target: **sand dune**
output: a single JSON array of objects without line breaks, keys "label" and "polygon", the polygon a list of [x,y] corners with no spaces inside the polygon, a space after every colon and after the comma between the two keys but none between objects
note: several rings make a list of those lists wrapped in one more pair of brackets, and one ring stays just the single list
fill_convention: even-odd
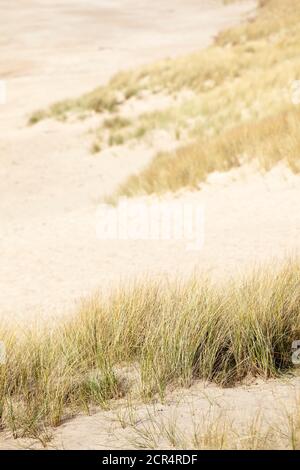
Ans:
[{"label": "sand dune", "polygon": [[[100,242],[95,236],[95,210],[102,195],[109,194],[127,176],[143,167],[155,153],[153,149],[143,148],[115,150],[100,158],[93,158],[89,152],[89,138],[85,135],[92,123],[62,124],[48,120],[30,129],[25,125],[28,113],[55,100],[78,94],[106,81],[114,72],[162,57],[172,56],[206,46],[218,31],[241,20],[253,11],[254,1],[224,7],[219,1],[202,1],[200,9],[198,0],[151,2],[130,0],[122,2],[70,1],[28,1],[17,6],[11,1],[1,2],[0,76],[7,79],[8,103],[0,108],[1,141],[0,146],[0,165],[1,185],[0,212],[1,216],[0,245],[2,259],[0,269],[0,309],[2,317],[27,321],[29,315],[45,316],[72,311],[75,300],[99,287],[108,286],[125,277],[139,275],[144,272],[156,273],[190,272],[195,266],[204,267],[212,254],[215,259],[215,245],[223,246],[222,224],[211,230],[215,233],[201,256],[196,258],[185,253],[185,248],[173,243],[168,244]],[[230,241],[229,258],[235,260],[245,252],[239,248],[239,239]],[[210,210],[212,219],[219,218],[219,208],[215,206]]]},{"label": "sand dune", "polygon": [[[111,192],[129,175],[143,168],[155,154],[157,147],[143,144],[115,147],[98,156],[91,156],[89,130],[98,124],[92,120],[61,123],[48,119],[33,127],[26,126],[29,112],[60,99],[78,95],[108,80],[115,72],[165,57],[174,56],[207,46],[219,31],[241,21],[254,12],[255,2],[251,0],[226,6],[218,0],[119,0],[24,0],[17,2],[2,0],[0,34],[0,78],[8,81],[8,103],[0,107],[0,169],[1,187],[0,210],[0,319],[14,323],[30,324],[29,319],[35,318],[42,321],[72,313],[80,298],[100,288],[108,290],[123,280],[144,276],[183,277],[195,271],[209,273],[217,280],[240,273],[258,263],[279,260],[300,252],[300,177],[280,165],[264,176],[249,165],[223,174],[212,174],[197,191],[165,196],[167,200],[203,205],[205,209],[205,244],[200,252],[187,252],[185,243],[178,241],[100,241],[96,236],[96,212],[100,199]],[[194,406],[199,414],[222,408],[240,425],[240,408],[249,418],[263,410],[268,422],[274,425],[278,420],[282,402],[293,411],[299,380],[295,378],[286,383],[275,381],[267,383],[259,382],[232,389],[221,389],[213,385],[197,383],[190,389],[169,394],[165,403],[154,410],[155,419],[169,419],[177,412],[181,426],[191,433],[191,410]],[[66,422],[54,432],[53,448],[134,448],[132,431],[121,425],[118,413],[126,408],[124,403],[117,403],[115,409],[77,418]],[[1,436],[0,449],[27,447],[37,444],[28,441],[14,442]],[[148,406],[137,404],[137,413],[142,416],[142,422],[149,421]],[[163,440],[157,446],[167,446]]]}]

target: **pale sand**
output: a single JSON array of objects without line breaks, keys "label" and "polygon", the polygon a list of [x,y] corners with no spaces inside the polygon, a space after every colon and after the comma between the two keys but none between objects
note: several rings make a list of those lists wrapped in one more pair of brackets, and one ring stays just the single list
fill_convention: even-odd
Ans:
[{"label": "pale sand", "polygon": [[[53,432],[53,439],[49,445],[49,449],[72,450],[137,449],[154,445],[156,449],[186,448],[191,448],[195,432],[200,436],[212,423],[211,431],[221,439],[223,428],[229,434],[233,430],[239,432],[231,443],[239,448],[247,448],[257,440],[257,445],[272,447],[273,434],[277,439],[277,447],[283,449],[291,447],[291,422],[296,420],[299,412],[299,395],[300,377],[287,380],[270,380],[266,382],[259,380],[251,384],[233,388],[222,389],[212,384],[196,383],[189,389],[180,389],[170,392],[163,403],[147,404],[124,402],[115,402],[109,411],[92,412],[90,416],[78,416],[65,422]],[[41,448],[41,444],[28,439],[20,439],[14,442],[11,438],[3,436],[0,442],[0,449],[12,449]],[[163,429],[172,431],[175,425],[178,442],[172,445]],[[294,441],[299,443],[300,436],[297,434]],[[150,436],[155,436],[154,442]],[[239,441],[239,436],[244,438]],[[147,429],[149,432],[147,441]]]},{"label": "pale sand", "polygon": [[[158,273],[189,272],[196,266],[205,268],[211,258],[215,265],[224,264],[222,258],[216,258],[216,250],[234,261],[253,252],[252,236],[235,230],[236,218],[247,213],[244,205],[225,208],[223,197],[220,193],[221,206],[216,203],[207,209],[211,226],[207,233],[208,243],[200,257],[185,253],[185,244],[167,243],[101,242],[95,238],[95,212],[97,203],[104,194],[110,194],[125,177],[143,167],[155,152],[153,148],[120,149],[94,158],[89,152],[90,140],[85,134],[90,123],[62,124],[48,120],[30,129],[26,125],[26,117],[30,111],[68,96],[75,96],[108,79],[114,71],[158,58],[178,54],[206,46],[218,31],[239,21],[254,11],[254,1],[238,3],[225,7],[218,1],[199,1],[153,1],[149,2],[129,0],[122,2],[104,2],[112,7],[96,8],[97,1],[61,1],[27,1],[16,5],[10,0],[1,2],[0,51],[0,76],[8,79],[8,104],[0,107],[1,140],[0,145],[0,169],[1,185],[0,212],[1,216],[0,237],[1,262],[0,267],[0,310],[2,318],[28,322],[29,316],[36,315],[40,318],[73,311],[74,301],[100,287],[107,287],[125,277],[139,275],[144,272]],[[229,231],[227,241],[223,235],[223,221]],[[262,206],[261,218],[270,209]],[[258,205],[261,198],[255,188]],[[251,231],[257,232],[256,221]],[[284,230],[289,231],[289,226],[283,223]],[[232,198],[235,205],[240,198]],[[282,204],[290,205],[288,199]],[[219,219],[224,207],[224,216]]]},{"label": "pale sand", "polygon": [[[118,449],[137,448],[142,439],[136,430],[142,431],[148,429],[155,435],[153,422],[157,424],[161,423],[171,430],[175,422],[179,437],[177,446],[185,442],[185,447],[190,448],[193,441],[193,435],[196,430],[200,434],[211,423],[219,423],[219,430],[220,434],[224,421],[245,436],[250,435],[251,425],[256,422],[256,430],[263,434],[269,431],[272,427],[288,435],[287,417],[295,417],[299,407],[299,396],[300,378],[295,378],[288,381],[271,380],[267,382],[258,380],[251,385],[232,388],[222,389],[212,384],[196,383],[189,389],[177,390],[169,393],[165,402],[147,406],[143,404],[138,405],[131,410],[127,402],[127,414],[125,404],[117,406],[115,410],[100,413],[87,417],[81,416],[70,422],[65,423],[62,427],[55,432],[52,444],[54,448],[67,449]],[[167,437],[158,435],[156,448],[164,449],[173,447]],[[88,429],[88,434],[84,434],[82,429]],[[271,444],[271,440],[267,438],[267,443]],[[133,426],[129,424],[132,418]]]},{"label": "pale sand", "polygon": [[[41,319],[72,312],[77,299],[101,287],[110,288],[121,279],[139,277],[146,273],[159,276],[182,276],[198,270],[223,278],[224,274],[235,275],[256,263],[284,258],[290,254],[299,254],[300,242],[300,179],[280,166],[264,177],[251,168],[233,171],[226,175],[212,175],[199,192],[180,194],[178,201],[204,204],[206,212],[205,245],[201,252],[187,252],[185,243],[173,241],[162,242],[99,242],[95,232],[95,210],[101,197],[112,192],[125,177],[143,167],[153,157],[154,149],[146,146],[116,149],[98,157],[92,157],[89,152],[90,139],[85,134],[90,123],[60,123],[46,121],[30,129],[24,124],[29,111],[62,98],[79,94],[105,81],[118,70],[166,56],[175,55],[206,46],[220,29],[235,23],[253,10],[253,2],[221,7],[217,1],[203,1],[199,10],[199,0],[152,2],[150,12],[146,2],[127,0],[122,8],[115,7],[95,12],[96,1],[53,2],[23,0],[21,5],[13,6],[13,2],[3,0],[1,5],[0,48],[0,76],[8,79],[9,102],[0,108],[1,139],[0,143],[1,213],[0,240],[0,310],[2,318],[24,324],[34,314]],[[63,425],[55,434],[54,445],[63,448],[129,448],[130,432],[112,424],[113,413],[99,413],[90,417],[80,417]],[[290,381],[287,387],[277,382],[232,390],[206,389],[210,401],[221,395],[221,407],[236,416],[243,407],[251,417],[262,407],[276,419],[274,412],[274,392],[292,411],[297,381]],[[203,398],[202,385],[197,385],[189,392],[184,392],[184,403],[179,405],[180,419],[189,430],[192,422],[189,413],[191,400],[199,413],[208,410],[207,400]],[[163,418],[178,411],[178,395],[171,406],[160,406]],[[0,445],[5,448],[23,445],[7,440]]]}]

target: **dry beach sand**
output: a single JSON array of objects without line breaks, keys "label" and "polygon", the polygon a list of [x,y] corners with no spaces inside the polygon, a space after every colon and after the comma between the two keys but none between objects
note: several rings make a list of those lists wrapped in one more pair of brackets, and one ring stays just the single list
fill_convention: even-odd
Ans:
[{"label": "dry beach sand", "polygon": [[[64,98],[76,96],[108,80],[115,72],[165,57],[174,56],[207,46],[219,31],[243,20],[254,11],[255,1],[238,2],[225,6],[218,0],[173,0],[153,1],[139,0],[110,1],[84,0],[25,0],[21,2],[1,0],[0,49],[0,79],[7,80],[8,97],[7,104],[0,106],[0,170],[1,186],[0,209],[0,316],[2,320],[24,324],[34,317],[40,320],[71,314],[81,298],[100,288],[109,289],[123,280],[149,275],[162,276],[185,276],[197,269],[220,279],[225,275],[236,275],[258,263],[285,258],[300,252],[300,178],[279,165],[266,175],[258,174],[254,167],[244,167],[225,174],[212,174],[199,191],[179,193],[176,197],[179,202],[198,203],[205,207],[205,244],[200,252],[189,252],[182,241],[100,241],[96,235],[96,210],[102,197],[113,192],[121,181],[147,164],[157,151],[172,144],[159,137],[154,144],[110,150],[96,157],[90,154],[89,130],[94,124],[93,120],[62,123],[48,119],[32,127],[26,126],[29,112]],[[113,411],[79,418],[66,423],[55,432],[53,446],[61,448],[126,448],[134,446],[128,439],[128,432],[115,424]],[[236,390],[218,390],[212,386],[212,396],[229,409],[233,401],[245,408],[250,415],[260,410],[263,401],[266,414],[272,414],[274,399],[292,404],[298,384],[296,380],[287,385],[277,382],[268,385],[261,383]],[[179,408],[181,422],[187,422],[192,402],[198,410],[207,411],[209,407],[201,392],[203,385],[196,384],[194,388],[184,395],[184,404],[178,395],[161,408],[158,416],[166,417]],[[9,439],[0,442],[0,448],[28,446],[28,442],[14,443]],[[145,414],[146,406],[141,405],[140,412]]]},{"label": "dry beach sand", "polygon": [[[113,72],[161,57],[175,55],[207,45],[218,31],[237,22],[253,11],[253,1],[224,7],[217,1],[199,1],[175,2],[151,2],[151,9],[146,8],[146,2],[130,0],[122,2],[51,1],[23,1],[21,6],[9,1],[1,1],[0,77],[7,79],[8,103],[0,108],[0,167],[1,185],[0,212],[1,216],[0,239],[1,260],[0,273],[0,309],[2,317],[21,320],[35,314],[42,317],[72,309],[73,301],[101,286],[106,286],[129,275],[137,276],[142,272],[171,273],[179,267],[184,271],[204,266],[210,261],[210,252],[215,259],[215,247],[223,247],[232,260],[248,255],[240,244],[244,234],[236,234],[236,241],[223,236],[219,214],[224,210],[217,202],[208,211],[209,221],[216,220],[216,227],[207,233],[208,245],[199,257],[189,256],[184,248],[173,242],[167,243],[102,242],[96,239],[95,212],[101,196],[111,193],[124,178],[144,166],[154,154],[156,149],[141,148],[109,152],[99,158],[92,158],[89,152],[89,140],[85,135],[91,123],[62,124],[49,120],[31,128],[26,127],[26,118],[30,112],[55,100],[77,95],[107,80]],[[239,217],[239,209],[224,208],[233,221]],[[230,229],[231,219],[224,215],[223,219]],[[245,214],[245,208],[240,205],[240,213]],[[227,241],[233,249],[227,249]]]},{"label": "dry beach sand", "polygon": [[[100,287],[106,287],[128,275],[137,276],[143,273],[188,273],[196,269],[212,272],[240,270],[245,263],[262,260],[295,252],[299,247],[297,233],[299,226],[299,179],[284,172],[276,171],[267,180],[249,172],[231,185],[229,175],[212,178],[205,190],[197,194],[185,195],[184,200],[204,202],[206,212],[205,245],[201,253],[187,253],[184,243],[122,242],[102,242],[96,239],[95,211],[102,195],[112,192],[118,183],[147,163],[157,149],[140,147],[110,151],[96,159],[89,155],[87,133],[90,123],[61,124],[50,120],[30,129],[24,123],[29,112],[56,99],[75,95],[106,80],[114,71],[162,56],[173,55],[206,45],[219,29],[230,25],[253,10],[252,4],[236,4],[221,8],[218,2],[203,2],[200,10],[196,1],[181,5],[152,3],[151,19],[141,20],[142,3],[126,2],[120,7],[113,2],[97,8],[96,3],[64,2],[53,4],[44,2],[28,2],[17,8],[10,2],[4,2],[2,9],[0,73],[8,81],[8,103],[0,108],[1,137],[0,148],[0,166],[2,197],[0,201],[1,224],[0,239],[2,261],[0,268],[0,308],[2,317],[28,321],[28,315],[46,316],[65,313],[72,309],[74,301]],[[99,29],[99,17],[105,19]],[[126,48],[121,40],[126,35]],[[177,34],[179,28],[187,33]]]}]

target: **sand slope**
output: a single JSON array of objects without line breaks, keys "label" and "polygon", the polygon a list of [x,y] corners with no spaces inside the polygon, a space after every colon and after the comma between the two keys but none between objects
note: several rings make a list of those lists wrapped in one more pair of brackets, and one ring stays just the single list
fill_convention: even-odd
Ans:
[{"label": "sand slope", "polygon": [[[258,380],[250,385],[221,389],[213,384],[195,383],[189,390],[179,389],[169,393],[163,403],[144,404],[125,402],[117,402],[112,405],[112,410],[92,412],[90,416],[78,416],[65,422],[53,432],[49,449],[72,450],[106,450],[150,448],[154,445],[156,449],[186,448],[193,448],[195,436],[211,432],[221,441],[223,431],[229,434],[238,430],[238,434],[232,439],[232,445],[240,449],[255,447],[272,448],[275,437],[277,447],[283,449],[291,448],[291,420],[296,419],[299,402],[299,392],[300,378],[296,377],[287,381],[273,380],[266,382]],[[42,448],[41,443],[27,439],[11,440],[8,436],[0,441],[0,449]],[[298,434],[294,442],[299,442]],[[168,437],[168,430],[173,437]]]},{"label": "sand slope", "polygon": [[[245,18],[246,13],[253,12],[254,1],[239,3],[224,7],[220,1],[186,1],[151,2],[128,0],[123,2],[69,1],[56,2],[28,0],[17,7],[14,2],[4,0],[1,4],[0,49],[0,76],[8,79],[8,103],[0,108],[0,167],[1,187],[0,210],[1,223],[0,232],[0,310],[2,318],[27,321],[30,315],[46,316],[72,311],[75,300],[101,286],[109,286],[125,276],[151,272],[173,273],[179,265],[183,272],[192,270],[194,265],[205,266],[202,257],[187,255],[184,247],[171,243],[100,242],[95,236],[95,210],[102,195],[109,194],[127,176],[145,165],[156,151],[142,147],[115,150],[97,158],[89,154],[90,139],[86,134],[93,123],[64,124],[50,121],[28,128],[25,123],[28,113],[59,98],[76,95],[106,80],[117,70],[162,57],[173,55],[206,46],[219,30]],[[213,242],[208,232],[209,244],[203,253],[205,263],[223,240],[220,209],[217,204],[209,210],[211,220],[217,219]],[[240,256],[239,239],[230,241],[232,252],[228,256],[233,259]],[[240,215],[227,208],[234,218]]]},{"label": "sand slope", "polygon": [[[99,157],[90,156],[87,131],[96,123],[61,123],[46,121],[28,129],[25,124],[28,112],[59,99],[79,94],[105,81],[118,70],[170,55],[175,55],[206,46],[220,29],[240,21],[246,13],[253,11],[254,1],[222,7],[221,2],[210,0],[158,1],[134,0],[116,1],[76,0],[72,1],[26,0],[17,3],[10,0],[2,0],[0,34],[0,77],[8,79],[9,102],[0,108],[0,176],[1,180],[0,217],[0,314],[2,319],[27,323],[29,318],[36,315],[41,319],[71,313],[76,305],[76,300],[100,287],[110,288],[121,279],[149,274],[160,276],[186,275],[196,270],[208,272],[217,278],[238,273],[256,263],[278,259],[290,254],[300,254],[300,179],[280,166],[264,177],[258,174],[253,167],[235,170],[226,175],[212,175],[199,192],[181,194],[176,201],[203,204],[206,212],[205,245],[201,252],[187,252],[185,243],[175,241],[157,242],[112,241],[102,242],[96,239],[95,213],[100,198],[113,190],[128,175],[140,169],[151,159],[155,150],[145,147],[115,149]],[[155,416],[166,420],[175,413],[179,415],[179,422],[188,432],[192,431],[190,413],[194,406],[197,419],[213,407],[227,411],[238,423],[241,407],[249,417],[263,409],[268,419],[278,422],[277,412],[283,402],[292,411],[299,381],[295,379],[287,384],[275,382],[225,390],[197,383],[190,391],[169,395],[167,403],[159,406]],[[132,430],[123,429],[116,420],[117,410],[69,420],[55,432],[53,446],[61,448],[128,448],[134,446]],[[14,442],[9,439],[1,441],[0,448],[29,447],[33,442]],[[148,411],[142,404],[137,412],[143,417]],[[167,446],[162,440],[157,446]]]}]

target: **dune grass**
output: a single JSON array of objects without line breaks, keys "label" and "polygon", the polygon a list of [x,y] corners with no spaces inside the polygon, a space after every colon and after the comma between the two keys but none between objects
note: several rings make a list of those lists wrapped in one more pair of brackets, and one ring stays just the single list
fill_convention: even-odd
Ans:
[{"label": "dune grass", "polygon": [[[30,117],[32,123],[49,116],[63,119],[69,113],[81,113],[87,111],[111,114],[99,129],[92,149],[95,154],[106,145],[121,145],[132,139],[141,139],[151,130],[164,128],[180,141],[181,134],[188,135],[191,143],[174,152],[158,154],[145,170],[125,181],[109,199],[113,203],[121,196],[128,196],[175,191],[183,187],[196,188],[212,171],[225,171],[246,161],[257,160],[263,169],[268,169],[280,161],[286,162],[293,171],[299,171],[300,152],[298,127],[300,122],[299,106],[292,105],[292,83],[300,78],[300,31],[298,27],[300,16],[300,3],[296,0],[261,0],[255,17],[246,23],[219,34],[213,45],[204,50],[175,59],[165,60],[114,76],[109,84],[79,98],[55,104],[49,110],[39,111]],[[173,95],[174,105],[164,110],[145,113],[135,118],[127,119],[120,111],[123,103],[145,91]],[[177,104],[176,95],[186,90],[193,93],[186,99]]]},{"label": "dune grass", "polygon": [[157,396],[163,399],[169,384],[189,386],[195,378],[213,381],[222,386],[237,384],[248,376],[274,377],[291,369],[291,342],[300,337],[300,263],[290,263],[276,272],[270,269],[262,269],[240,282],[227,281],[223,286],[213,286],[210,282],[194,278],[184,283],[164,284],[148,280],[113,292],[109,298],[95,297],[84,302],[77,315],[51,331],[45,330],[11,331],[2,326],[0,336],[7,348],[7,363],[0,367],[0,399],[1,425],[3,429],[10,429],[15,437],[28,436],[47,441],[47,430],[49,426],[58,426],[64,418],[80,411],[88,412],[96,406],[107,408],[117,399],[130,392],[130,384],[122,372],[124,366],[133,368],[138,375],[136,398],[150,400]]},{"label": "dune grass", "polygon": [[[0,417],[2,429],[9,429],[15,437],[31,437],[39,439],[45,446],[50,437],[49,428],[60,425],[65,418],[82,411],[89,412],[95,407],[109,408],[114,401],[129,394],[131,385],[123,373],[123,367],[132,367],[138,376],[136,398],[148,401],[158,397],[163,399],[170,384],[188,386],[196,379],[213,381],[221,386],[234,386],[249,376],[275,377],[292,369],[290,345],[300,337],[300,264],[296,262],[287,264],[277,271],[270,269],[259,270],[241,281],[228,281],[217,288],[210,281],[194,278],[185,283],[163,284],[149,280],[115,290],[108,299],[98,296],[85,301],[76,316],[51,331],[42,330],[14,331],[1,326],[0,339],[4,341],[7,349],[7,363],[0,366]],[[184,187],[197,187],[212,171],[225,171],[256,158],[266,170],[284,160],[293,171],[300,171],[300,108],[291,104],[290,85],[300,74],[300,33],[299,29],[300,5],[296,0],[261,0],[256,19],[218,35],[213,46],[204,51],[118,74],[109,84],[79,98],[55,104],[50,109],[37,111],[30,118],[31,125],[47,117],[65,118],[68,113],[92,112],[112,114],[103,122],[103,129],[112,131],[111,145],[123,143],[127,136],[137,138],[156,127],[176,124],[181,130],[192,117],[193,123],[189,131],[193,143],[174,152],[159,154],[141,174],[130,177],[110,199],[114,202],[120,197],[174,191]],[[118,115],[120,104],[146,90],[174,94],[186,89],[192,90],[195,97],[171,109],[142,115],[136,123]],[[212,428],[194,435],[194,447],[226,447],[221,437],[225,434]],[[176,441],[175,429],[166,429],[169,440]],[[148,430],[141,436],[149,443]],[[100,144],[95,143],[95,151],[100,150]],[[157,439],[151,430],[150,438]]]},{"label": "dune grass", "polygon": [[120,185],[115,193],[106,198],[108,203],[116,203],[120,196],[132,197],[141,194],[161,194],[168,191],[176,191],[184,187],[197,188],[200,182],[205,181],[209,173],[216,171],[222,172],[254,160],[259,163],[260,169],[269,170],[277,163],[284,162],[293,171],[297,173],[300,171],[300,135],[299,131],[300,119],[300,108],[290,106],[276,114],[256,122],[246,123],[228,130],[213,138],[204,137],[196,143],[185,146],[171,153],[160,153],[152,161],[140,174],[130,176],[125,182]]},{"label": "dune grass", "polygon": [[224,450],[300,450],[300,428],[299,397],[295,396],[292,412],[285,412],[283,406],[281,412],[275,414],[271,420],[265,417],[262,409],[255,410],[250,418],[242,417],[242,423],[236,424],[224,410],[220,409],[218,405],[211,405],[207,412],[199,414],[193,407],[183,421],[180,409],[175,409],[171,416],[161,417],[154,407],[147,410],[147,415],[142,417],[136,408],[128,407],[119,420],[122,427],[127,429],[128,443],[136,449],[169,449]]},{"label": "dune grass", "polygon": [[[120,196],[129,196],[175,191],[183,187],[196,188],[212,171],[225,171],[255,159],[263,170],[269,169],[280,161],[285,162],[293,171],[298,172],[300,167],[300,145],[298,128],[300,123],[300,107],[292,104],[292,83],[300,77],[300,34],[296,19],[300,20],[300,4],[292,0],[282,2],[275,0],[261,1],[256,19],[243,25],[220,34],[212,47],[197,54],[160,64],[148,71],[153,87],[161,81],[163,87],[171,92],[186,87],[197,93],[196,97],[169,112],[169,122],[182,125],[192,118],[194,122],[190,128],[190,137],[194,142],[169,153],[158,154],[145,170],[128,178],[108,200],[115,203]],[[160,116],[155,120],[154,128]]]}]

